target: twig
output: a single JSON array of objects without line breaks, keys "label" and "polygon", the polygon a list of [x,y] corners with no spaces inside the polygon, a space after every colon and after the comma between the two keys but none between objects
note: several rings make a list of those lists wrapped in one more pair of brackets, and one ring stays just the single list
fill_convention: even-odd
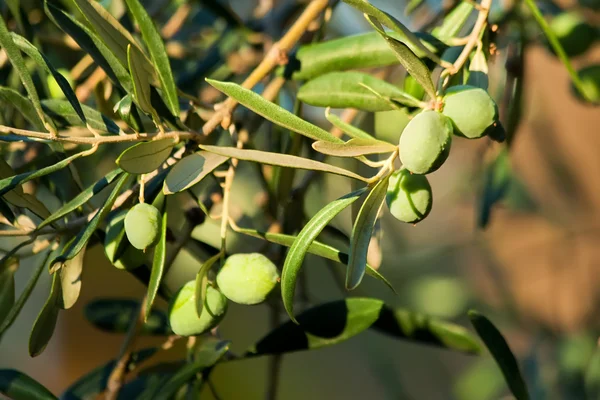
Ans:
[{"label": "twig", "polygon": [[[310,24],[328,5],[328,0],[313,0],[306,8],[294,24],[278,42],[274,43],[268,53],[262,61],[244,81],[241,86],[247,89],[251,89],[267,75],[276,66],[286,62],[287,54],[307,30]],[[230,115],[238,103],[233,98],[228,98],[211,118],[202,128],[204,134],[207,135],[215,129],[221,123],[225,129],[229,127],[230,123]]]}]

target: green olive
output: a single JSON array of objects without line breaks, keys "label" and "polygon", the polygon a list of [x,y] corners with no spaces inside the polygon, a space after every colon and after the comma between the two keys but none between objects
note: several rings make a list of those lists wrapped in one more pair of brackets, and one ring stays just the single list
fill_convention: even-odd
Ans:
[{"label": "green olive", "polygon": [[[105,253],[109,261],[118,269],[129,270],[136,268],[144,264],[145,260],[143,252],[135,248],[129,244],[124,236],[124,222],[127,212],[126,210],[122,210],[113,217],[110,220],[107,225],[104,244]],[[120,246],[124,245],[126,247],[122,254],[115,261],[115,256]],[[122,244],[123,239],[128,243]]]},{"label": "green olive", "polygon": [[400,149],[399,154],[404,167],[410,171],[417,174],[426,174],[435,171],[442,165],[449,155],[452,139],[452,125],[451,121],[439,112],[431,110],[426,110],[416,115],[408,124],[405,128],[399,140],[399,145]]},{"label": "green olive", "polygon": [[453,124],[455,134],[471,139],[479,138],[487,134],[489,128],[493,126],[497,121],[498,117],[498,112],[496,104],[489,94],[484,89],[466,85],[452,87],[448,89],[443,99],[444,105],[443,114],[450,118]]},{"label": "green olive", "polygon": [[161,215],[157,208],[149,204],[143,203],[139,203],[129,210],[125,218],[125,232],[130,243],[136,248],[142,250],[154,245],[158,240],[160,235],[161,219]]},{"label": "green olive", "polygon": [[171,328],[175,334],[182,336],[189,336],[198,335],[211,329],[218,325],[224,317],[227,309],[227,299],[219,290],[208,285],[204,302],[204,306],[199,318],[196,309],[195,279],[186,283],[172,298],[169,307],[169,321]]},{"label": "green olive", "polygon": [[[587,66],[578,71],[578,74],[582,83],[583,89],[586,95],[588,101],[594,104],[600,104],[600,64]],[[577,97],[582,98],[581,94],[572,86],[573,91]]]},{"label": "green olive", "polygon": [[432,189],[425,175],[411,174],[407,169],[402,169],[394,172],[390,178],[386,198],[386,202],[391,214],[399,220],[408,223],[416,223],[421,221],[430,213],[432,206]]},{"label": "green olive", "polygon": [[554,17],[550,23],[550,27],[555,34],[564,50],[569,57],[577,56],[586,52],[593,44],[597,37],[596,31],[592,26],[585,22],[577,12],[565,12]]},{"label": "green olive", "polygon": [[217,276],[217,283],[220,289],[227,298],[239,304],[251,305],[260,303],[264,301],[269,293],[274,289],[279,280],[279,273],[275,265],[266,257],[259,253],[240,253],[228,257]]},{"label": "green olive", "polygon": [[[48,74],[47,79],[47,83],[50,97],[57,99],[64,99],[65,95],[63,91],[54,77],[50,74]],[[70,71],[66,69],[60,68],[56,70],[66,79],[72,89],[74,86],[74,82],[70,75]]]}]

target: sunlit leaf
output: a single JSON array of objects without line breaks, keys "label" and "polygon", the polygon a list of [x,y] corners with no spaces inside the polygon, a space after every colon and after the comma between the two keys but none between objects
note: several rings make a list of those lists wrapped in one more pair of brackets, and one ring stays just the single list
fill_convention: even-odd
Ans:
[{"label": "sunlit leaf", "polygon": [[461,1],[452,11],[445,16],[441,25],[433,29],[432,34],[439,39],[445,42],[452,38],[456,37],[460,32],[472,12],[474,8],[474,4],[468,1]]},{"label": "sunlit leaf", "polygon": [[25,119],[33,125],[37,130],[42,131],[46,130],[32,102],[15,90],[7,87],[0,87],[0,101],[14,108],[23,115]]},{"label": "sunlit leaf", "polygon": [[309,248],[314,241],[325,227],[332,219],[358,199],[366,190],[363,188],[342,197],[330,203],[324,207],[316,214],[311,219],[302,229],[289,250],[282,269],[281,282],[282,299],[286,310],[292,321],[296,321],[293,313],[294,297],[297,277]]},{"label": "sunlit leaf", "polygon": [[[74,110],[72,106],[68,101],[59,99],[46,99],[41,101],[44,112],[58,124],[65,126],[85,126],[78,115]],[[82,103],[81,107],[85,116],[88,125],[100,133],[108,133],[118,135],[123,133],[120,127],[112,120],[95,109]]]},{"label": "sunlit leaf", "polygon": [[340,142],[341,140],[333,136],[328,132],[300,118],[292,113],[273,103],[265,99],[260,95],[250,90],[244,88],[234,83],[223,82],[207,79],[207,82],[223,93],[239,102],[239,103],[272,122],[282,127],[310,138],[314,140],[319,140],[333,142]]},{"label": "sunlit leaf", "polygon": [[19,262],[17,258],[10,257],[0,264],[0,321],[4,321],[5,317],[9,314],[10,310],[14,307],[15,301],[15,280],[14,276],[19,266]]},{"label": "sunlit leaf", "polygon": [[340,343],[370,328],[398,339],[469,353],[479,353],[479,346],[476,340],[461,326],[402,309],[394,309],[387,306],[379,299],[354,297],[318,305],[297,316],[298,324],[287,322],[276,328],[253,346],[245,356],[249,357],[267,354],[278,354],[306,350],[311,350]]},{"label": "sunlit leaf", "polygon": [[155,25],[152,19],[138,0],[126,0],[127,5],[134,17],[140,29],[145,43],[148,48],[153,64],[156,69],[161,85],[163,95],[167,105],[174,116],[179,116],[179,102],[177,94],[177,89],[175,85],[168,56],[160,34]]},{"label": "sunlit leaf", "polygon": [[345,72],[333,72],[322,75],[307,82],[300,87],[297,95],[300,100],[307,104],[320,107],[343,108],[353,108],[368,111],[382,111],[394,109],[388,103],[362,85],[368,86],[384,97],[389,98],[407,106],[418,107],[420,102],[400,89],[400,88],[368,74],[356,71],[349,71]]},{"label": "sunlit leaf", "polygon": [[387,192],[389,176],[377,182],[366,198],[360,209],[352,230],[349,254],[349,261],[347,266],[346,281],[346,288],[351,290],[357,287],[361,282],[366,270],[368,248],[376,221],[380,211],[385,201],[385,197]]},{"label": "sunlit leaf", "polygon": [[128,63],[133,85],[133,97],[137,105],[146,113],[154,115],[155,112],[151,100],[151,88],[147,73],[143,69],[142,65],[143,54],[135,47],[129,45],[127,55]]},{"label": "sunlit leaf", "polygon": [[[114,298],[116,299],[97,299],[85,305],[84,313],[87,320],[98,329],[111,333],[126,333],[129,327],[131,319],[135,317],[139,311],[139,302],[134,300]],[[171,333],[168,323],[168,319],[165,313],[156,309],[152,309],[140,334],[151,335],[167,335]]]},{"label": "sunlit leaf", "polygon": [[153,304],[159,289],[164,274],[167,251],[166,242],[167,244],[167,216],[166,201],[163,201],[160,237],[158,242],[154,248],[153,261],[146,299],[144,321],[147,321],[151,314]]},{"label": "sunlit leaf", "polygon": [[397,147],[387,142],[379,141],[371,139],[352,139],[342,144],[318,141],[312,144],[313,149],[323,154],[340,157],[355,157],[363,155],[374,154],[389,153],[395,151]]},{"label": "sunlit leaf", "polygon": [[29,354],[32,358],[42,354],[53,335],[59,312],[59,304],[61,291],[59,274],[55,273],[52,278],[52,282],[50,292],[46,301],[35,321],[29,338]]},{"label": "sunlit leaf", "polygon": [[377,141],[373,136],[362,130],[344,121],[336,115],[332,113],[328,109],[325,114],[328,121],[333,125],[345,133],[352,138],[365,140],[377,143]]},{"label": "sunlit leaf", "polygon": [[183,191],[198,183],[228,159],[227,157],[205,151],[200,151],[187,156],[175,164],[169,172],[165,180],[163,189],[164,195],[172,194]]},{"label": "sunlit leaf", "polygon": [[0,393],[11,399],[20,400],[55,400],[57,399],[48,389],[25,373],[12,369],[0,369]]},{"label": "sunlit leaf", "polygon": [[133,174],[143,174],[151,172],[160,167],[168,158],[174,146],[173,140],[169,139],[138,143],[128,148],[117,158],[117,164],[124,170]]},{"label": "sunlit leaf", "polygon": [[80,294],[82,282],[82,274],[85,251],[85,247],[74,257],[64,262],[60,270],[54,274],[59,274],[60,278],[61,294],[58,300],[59,307],[63,309],[69,309],[75,304]]},{"label": "sunlit leaf", "polygon": [[517,400],[527,400],[530,398],[527,387],[523,378],[517,361],[506,341],[501,333],[488,318],[473,310],[468,313],[470,321],[492,355],[502,372],[510,390]]},{"label": "sunlit leaf", "polygon": [[468,85],[481,88],[487,91],[489,82],[488,75],[488,66],[485,54],[482,48],[478,48],[474,53],[471,61],[469,65],[469,74],[467,82]]},{"label": "sunlit leaf", "polygon": [[255,150],[241,149],[234,147],[225,147],[200,145],[199,147],[207,151],[224,156],[237,159],[256,162],[264,164],[325,172],[348,177],[359,180],[366,181],[367,179],[359,175],[345,169],[324,163],[301,157],[284,154],[267,152]]},{"label": "sunlit leaf", "polygon": [[208,272],[215,263],[221,258],[222,254],[223,253],[219,252],[205,261],[200,268],[196,275],[195,282],[196,313],[199,319],[204,307],[207,289],[208,281],[207,276]]}]

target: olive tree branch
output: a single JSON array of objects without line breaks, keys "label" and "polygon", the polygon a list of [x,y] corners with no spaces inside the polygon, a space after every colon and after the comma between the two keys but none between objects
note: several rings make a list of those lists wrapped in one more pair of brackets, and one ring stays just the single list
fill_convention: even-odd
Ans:
[{"label": "olive tree branch", "polygon": [[[261,62],[250,74],[244,81],[241,86],[247,89],[251,89],[266,76],[270,73],[275,66],[287,63],[287,54],[307,30],[312,21],[328,6],[328,0],[312,0],[311,2],[292,26],[278,42],[275,42],[265,57]],[[204,125],[202,129],[206,136],[220,124],[225,128],[228,128],[231,122],[231,114],[237,105],[237,101],[231,98],[229,98],[223,102],[215,113]]]}]

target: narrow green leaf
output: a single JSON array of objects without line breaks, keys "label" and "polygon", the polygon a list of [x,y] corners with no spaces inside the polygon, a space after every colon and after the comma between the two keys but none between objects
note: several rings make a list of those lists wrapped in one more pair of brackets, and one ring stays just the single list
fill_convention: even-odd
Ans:
[{"label": "narrow green leaf", "polygon": [[477,342],[463,327],[402,309],[394,309],[387,306],[379,299],[354,297],[318,305],[305,311],[298,316],[298,324],[287,322],[274,329],[250,349],[245,356],[250,357],[269,354],[279,354],[307,350],[312,350],[340,343],[370,328],[389,335],[396,338],[468,353],[477,353],[479,349]]},{"label": "narrow green leaf", "polygon": [[447,42],[450,39],[454,38],[458,35],[474,9],[473,3],[467,1],[463,1],[455,7],[452,11],[445,16],[441,25],[433,29],[432,34],[443,42]]},{"label": "narrow green leaf", "polygon": [[516,359],[502,334],[494,325],[490,320],[475,310],[471,310],[468,314],[470,321],[492,355],[502,372],[510,390],[517,400],[528,400],[530,397],[525,383],[520,371],[518,363]]},{"label": "narrow green leaf", "polygon": [[220,260],[223,253],[219,252],[205,261],[200,268],[196,276],[195,281],[196,312],[199,319],[201,316],[205,301],[208,282],[207,276],[208,272],[215,263]]},{"label": "narrow green leaf", "polygon": [[35,61],[40,67],[44,69],[53,76],[71,106],[81,120],[85,124],[87,123],[85,115],[77,97],[68,81],[57,71],[44,54],[41,53],[33,44],[23,37],[13,32],[12,37],[13,41],[17,47]]},{"label": "narrow green leaf", "polygon": [[[139,302],[135,300],[114,298],[108,299],[96,299],[87,304],[84,309],[85,318],[96,328],[109,333],[127,333],[131,319],[135,317],[139,311]],[[145,323],[140,333],[146,335],[157,335],[164,336],[172,333],[169,327],[167,315],[162,311],[155,308],[151,310],[150,314]]]},{"label": "narrow green leaf", "polygon": [[[381,67],[397,64],[398,60],[393,52],[384,39],[376,32],[369,32],[360,34],[342,37],[327,41],[300,46],[296,54],[296,60],[291,61],[286,67],[278,70],[278,74],[289,75],[290,69],[297,65],[297,70],[291,71],[291,78],[295,80],[308,80],[329,72],[355,69],[353,70]],[[440,53],[447,47],[438,40],[428,34],[416,32],[415,34],[423,45],[434,53]],[[409,43],[406,44],[421,58],[425,55],[421,49]],[[406,40],[405,36],[392,32],[388,33],[399,40]]]},{"label": "narrow green leaf", "polygon": [[0,321],[3,321],[5,317],[9,314],[15,303],[15,280],[14,276],[19,266],[19,259],[12,257],[10,257],[0,264]]},{"label": "narrow green leaf", "polygon": [[142,63],[143,55],[138,49],[130,45],[127,47],[127,56],[129,68],[133,85],[133,97],[136,103],[141,109],[143,111],[149,114],[154,115],[156,112],[153,107],[151,101],[151,90],[149,78],[148,76],[142,68]]},{"label": "narrow green leaf", "polygon": [[93,197],[113,182],[123,171],[119,168],[118,168],[110,172],[80,193],[70,201],[62,206],[37,226],[37,231],[48,225],[62,218],[88,202]]},{"label": "narrow green leaf", "polygon": [[479,228],[484,228],[489,224],[491,217],[494,205],[501,201],[504,197],[510,186],[512,178],[512,174],[508,149],[509,148],[505,147],[497,156],[484,170],[484,183],[483,192],[479,203],[477,220]]},{"label": "narrow green leaf", "polygon": [[348,177],[363,181],[367,181],[367,179],[348,170],[313,160],[291,155],[267,152],[255,150],[240,149],[233,147],[227,147],[200,145],[199,147],[204,150],[228,157],[243,160],[256,162],[264,164],[325,172]]},{"label": "narrow green leaf", "polygon": [[153,64],[156,69],[161,85],[162,91],[165,101],[171,112],[174,116],[179,116],[179,102],[176,88],[168,56],[161,36],[152,19],[138,0],[126,0],[127,5],[136,20],[142,34],[143,39],[149,51]]},{"label": "narrow green leaf", "polygon": [[[41,101],[44,112],[58,124],[64,126],[85,126],[77,113],[68,101],[59,99],[46,99]],[[92,128],[101,133],[109,133],[115,135],[123,134],[122,129],[112,120],[92,107],[82,104],[81,107],[87,123]]]},{"label": "narrow green leaf", "polygon": [[59,307],[66,310],[72,307],[76,302],[80,294],[82,282],[82,274],[85,251],[85,247],[74,257],[64,262],[64,263],[59,271],[54,273],[60,276],[61,295],[58,300]]},{"label": "narrow green leaf", "polygon": [[52,279],[52,283],[49,295],[43,307],[35,320],[29,339],[29,353],[31,357],[35,357],[41,354],[45,349],[53,335],[59,312],[59,308],[58,304],[61,290],[60,285],[60,275],[55,273]]},{"label": "narrow green leaf", "polygon": [[200,182],[228,159],[227,157],[205,151],[200,151],[185,157],[174,165],[169,172],[164,182],[163,193],[167,195],[183,191]]},{"label": "narrow green leaf", "polygon": [[354,157],[371,154],[378,154],[394,152],[398,147],[387,142],[370,139],[352,139],[342,144],[318,141],[312,144],[313,149],[323,154],[332,156],[343,157]]},{"label": "narrow green leaf", "polygon": [[13,89],[6,87],[0,87],[0,101],[8,105],[13,107],[24,116],[25,119],[29,122],[39,131],[44,131],[45,129],[42,121],[41,121],[39,116],[31,101]]},{"label": "narrow green leaf", "polygon": [[123,65],[96,33],[78,21],[73,17],[51,4],[45,0],[44,5],[45,12],[54,23],[69,36],[74,39],[81,48],[94,59],[95,63],[105,71],[107,75],[115,84],[120,85],[130,93],[132,89],[132,82],[127,68],[127,64]]},{"label": "narrow green leaf", "polygon": [[103,205],[93,217],[89,223],[81,230],[72,243],[68,246],[63,254],[53,260],[51,264],[63,263],[73,258],[82,251],[99,225],[106,217],[111,210],[112,206],[130,175],[126,173],[120,177],[111,193]]},{"label": "narrow green leaf", "polygon": [[329,222],[337,215],[354,202],[367,190],[363,188],[348,194],[330,203],[313,216],[309,222],[305,225],[290,248],[286,258],[282,269],[281,284],[282,297],[285,308],[292,321],[296,322],[293,312],[293,303],[297,276],[302,266],[306,254],[310,246]]},{"label": "narrow green leaf", "polygon": [[365,73],[356,71],[347,71],[345,72],[333,72],[322,75],[307,82],[301,86],[297,94],[299,99],[307,104],[320,107],[343,108],[353,108],[368,111],[385,111],[393,109],[390,104],[366,89],[363,85],[369,86],[383,96],[396,101],[401,104],[412,107],[420,106],[420,101],[407,94],[398,87]]},{"label": "narrow green leaf", "polygon": [[48,389],[25,373],[12,369],[0,369],[0,393],[11,399],[20,400],[57,400],[57,397],[52,394]]},{"label": "narrow green leaf", "polygon": [[385,201],[385,197],[387,192],[389,176],[377,183],[370,192],[359,211],[358,215],[352,230],[348,264],[346,276],[346,288],[349,290],[355,289],[361,282],[366,270],[367,256],[369,245],[375,224],[380,211]]},{"label": "narrow green leaf", "polygon": [[376,19],[396,33],[400,38],[396,40],[409,43],[423,52],[425,56],[436,62],[440,61],[439,57],[420,41],[416,35],[390,14],[377,8],[369,3],[367,0],[342,0],[346,3],[360,11]]},{"label": "narrow green leaf", "polygon": [[7,28],[4,19],[0,16],[0,45],[4,50],[8,58],[21,80],[34,107],[39,118],[42,122],[46,122],[41,106],[39,97],[30,74],[23,59],[20,51],[13,41],[12,37]]},{"label": "narrow green leaf", "polygon": [[117,159],[116,162],[123,170],[133,174],[143,174],[151,172],[160,167],[168,158],[174,146],[174,142],[170,139],[158,140],[147,142],[142,142],[134,145],[125,150]]},{"label": "narrow green leaf", "polygon": [[477,48],[473,55],[472,59],[469,66],[469,75],[467,81],[467,85],[481,88],[487,91],[489,82],[488,75],[488,66],[485,54],[482,48]]},{"label": "narrow green leaf", "polygon": [[352,138],[366,140],[373,142],[378,142],[373,136],[362,130],[342,120],[336,115],[331,113],[328,108],[325,113],[327,119],[330,123],[345,133]]},{"label": "narrow green leaf", "polygon": [[5,201],[1,196],[0,199],[0,215],[7,219],[8,220],[10,224],[14,225],[16,221],[16,218],[7,201]]},{"label": "narrow green leaf", "polygon": [[152,307],[159,289],[163,276],[165,268],[167,248],[166,246],[167,240],[167,216],[166,201],[163,201],[161,227],[160,238],[154,249],[153,261],[150,278],[148,285],[145,308],[144,321],[145,323],[151,315]]},{"label": "narrow green leaf", "polygon": [[44,204],[32,194],[20,192],[16,191],[16,188],[3,195],[4,199],[11,204],[16,205],[14,206],[25,208],[31,211],[36,215],[43,219],[43,218],[47,218],[50,214],[50,212]]},{"label": "narrow green leaf", "polygon": [[300,118],[292,113],[273,103],[265,99],[260,95],[250,90],[244,88],[234,83],[223,82],[207,79],[207,82],[223,93],[239,102],[239,103],[270,121],[282,127],[305,136],[314,140],[319,140],[333,142],[341,142],[341,140],[333,136],[328,132]]},{"label": "narrow green leaf", "polygon": [[2,319],[0,325],[0,338],[13,323],[19,314],[34,289],[41,274],[45,269],[46,264],[52,252],[48,251],[46,255],[33,272],[28,282],[11,309],[4,319]]},{"label": "narrow green leaf", "polygon": [[[347,266],[348,260],[348,254],[342,252],[332,246],[314,240],[310,245],[307,252],[342,264]],[[240,228],[235,231],[245,235],[265,240],[283,246],[290,247],[296,239],[296,236],[277,233],[265,232],[250,229]],[[367,264],[366,267],[366,274],[371,276],[381,281],[382,282],[395,293],[396,292],[392,285],[384,276]]]},{"label": "narrow green leaf", "polygon": [[86,155],[86,152],[80,152],[60,161],[53,165],[34,171],[24,173],[14,176],[2,179],[0,179],[0,195],[4,195],[16,187],[34,179],[47,175],[60,170],[68,166],[71,162],[80,157]]},{"label": "narrow green leaf", "polygon": [[176,394],[179,389],[198,374],[217,363],[226,353],[229,349],[230,342],[226,341],[219,341],[216,339],[209,339],[201,342],[201,349],[196,352],[196,356],[193,362],[187,364],[166,381],[154,395],[151,399],[167,399]]}]

